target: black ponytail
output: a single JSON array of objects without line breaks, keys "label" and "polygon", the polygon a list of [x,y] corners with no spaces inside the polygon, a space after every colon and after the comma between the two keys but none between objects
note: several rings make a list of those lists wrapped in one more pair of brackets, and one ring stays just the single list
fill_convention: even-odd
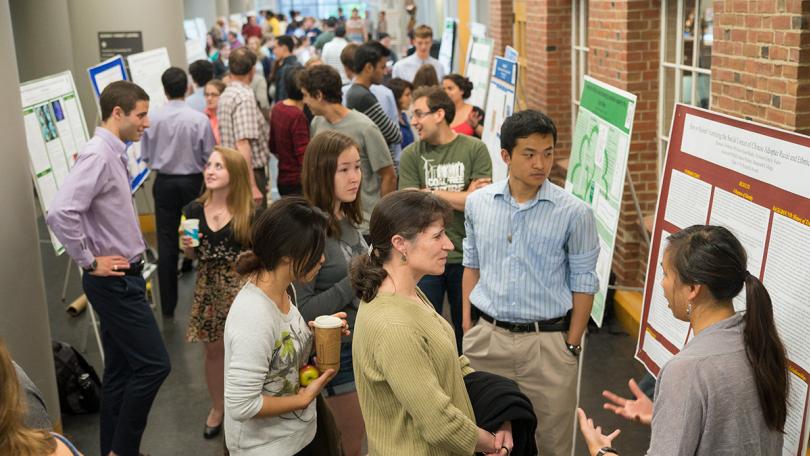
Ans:
[{"label": "black ponytail", "polygon": [[774,323],[772,304],[769,294],[759,279],[747,271],[747,255],[739,240],[727,229],[719,226],[695,225],[678,232],[668,237],[670,260],[683,284],[701,284],[707,287],[714,298],[721,301],[730,301],[746,287],[746,305],[744,339],[746,354],[753,371],[760,405],[767,425],[770,429],[783,432],[787,413],[787,394],[788,386],[786,353]]},{"label": "black ponytail", "polygon": [[788,392],[788,378],[785,348],[777,333],[773,317],[772,303],[769,294],[759,279],[751,274],[746,273],[745,285],[746,289],[746,308],[744,338],[746,353],[753,370],[760,404],[769,428],[783,432],[787,413],[786,399]]}]

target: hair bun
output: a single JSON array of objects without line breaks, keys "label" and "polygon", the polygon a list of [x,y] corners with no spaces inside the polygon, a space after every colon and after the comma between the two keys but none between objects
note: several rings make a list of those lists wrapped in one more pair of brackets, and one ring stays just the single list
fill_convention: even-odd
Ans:
[{"label": "hair bun", "polygon": [[255,272],[261,268],[261,260],[251,249],[240,253],[235,262],[235,269],[237,273],[244,276]]}]

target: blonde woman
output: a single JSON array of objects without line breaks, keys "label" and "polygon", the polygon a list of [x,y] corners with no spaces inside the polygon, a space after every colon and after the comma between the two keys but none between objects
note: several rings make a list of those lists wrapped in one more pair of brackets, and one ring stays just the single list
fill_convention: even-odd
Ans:
[{"label": "blonde woman", "polygon": [[24,421],[26,407],[22,399],[19,380],[4,341],[0,338],[0,454],[4,455],[27,456],[58,456],[81,455],[66,438],[60,435],[43,430],[37,430],[26,427]]},{"label": "blonde woman", "polygon": [[224,409],[223,363],[224,359],[223,337],[225,322],[231,303],[241,287],[241,281],[233,269],[237,256],[250,246],[250,229],[254,208],[249,181],[248,166],[241,154],[235,150],[217,146],[207,162],[204,173],[205,190],[202,196],[185,207],[183,213],[186,219],[199,219],[200,243],[193,248],[191,238],[184,235],[182,241],[186,255],[190,258],[198,257],[199,267],[187,334],[187,340],[191,342],[203,342],[205,351],[205,374],[212,405],[205,425],[204,438],[212,438],[219,434],[222,428]]}]

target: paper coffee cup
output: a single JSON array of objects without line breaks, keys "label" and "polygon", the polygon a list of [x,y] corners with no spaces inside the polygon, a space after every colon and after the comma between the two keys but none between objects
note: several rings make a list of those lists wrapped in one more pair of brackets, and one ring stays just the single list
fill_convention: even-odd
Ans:
[{"label": "paper coffee cup", "polygon": [[183,231],[184,235],[189,237],[192,239],[191,246],[195,247],[199,246],[199,227],[200,219],[185,219],[182,223]]},{"label": "paper coffee cup", "polygon": [[333,369],[337,372],[340,367],[342,324],[342,320],[334,316],[324,315],[316,318],[314,322],[314,340],[316,351],[316,358],[318,367],[322,372],[328,369]]}]

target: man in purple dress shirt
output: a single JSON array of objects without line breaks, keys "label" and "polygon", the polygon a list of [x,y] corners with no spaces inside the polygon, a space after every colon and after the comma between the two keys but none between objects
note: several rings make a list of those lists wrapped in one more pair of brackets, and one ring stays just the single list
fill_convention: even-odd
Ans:
[{"label": "man in purple dress shirt", "polygon": [[100,318],[102,343],[105,355],[100,422],[101,455],[137,456],[150,408],[159,388],[170,372],[169,357],[146,298],[145,282],[142,276],[144,243],[131,197],[125,141],[138,141],[149,124],[148,115],[149,97],[138,85],[119,80],[106,87],[100,97],[102,124],[81,151],[74,166],[50,205],[46,221],[73,260],[85,271],[82,278],[83,289]]},{"label": "man in purple dress shirt", "polygon": [[164,72],[161,78],[168,103],[152,113],[150,127],[144,131],[141,146],[142,158],[157,175],[153,186],[158,250],[158,274],[162,312],[165,317],[173,317],[177,302],[177,267],[179,256],[179,239],[178,228],[180,223],[182,208],[200,195],[203,185],[202,172],[215,144],[212,128],[207,116],[186,105],[184,99],[188,84],[186,73],[181,68],[171,67]]}]

